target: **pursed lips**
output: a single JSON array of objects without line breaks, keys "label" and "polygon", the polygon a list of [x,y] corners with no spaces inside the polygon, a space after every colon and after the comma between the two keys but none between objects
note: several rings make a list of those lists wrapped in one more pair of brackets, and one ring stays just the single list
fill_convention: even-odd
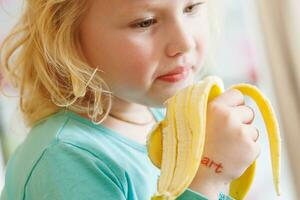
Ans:
[{"label": "pursed lips", "polygon": [[173,70],[169,72],[168,73],[158,77],[159,80],[170,82],[176,82],[186,78],[188,75],[191,69],[191,67],[184,67],[181,66],[177,67]]}]

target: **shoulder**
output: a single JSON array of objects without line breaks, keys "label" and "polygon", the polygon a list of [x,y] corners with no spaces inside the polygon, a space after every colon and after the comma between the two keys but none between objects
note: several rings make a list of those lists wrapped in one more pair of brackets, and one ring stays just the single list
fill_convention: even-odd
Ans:
[{"label": "shoulder", "polygon": [[[110,138],[106,137],[105,129],[103,129],[90,121],[72,112],[64,112],[61,114],[50,118],[32,131],[38,131],[38,134],[44,135],[47,131],[49,136],[46,135],[45,144],[41,147],[39,156],[36,164],[37,166],[42,165],[47,161],[47,166],[51,167],[51,162],[55,165],[59,163],[63,166],[74,165],[74,168],[79,167],[84,164],[91,164],[98,167],[99,169],[116,174],[120,173],[122,170],[108,154],[108,148],[111,142]],[[39,143],[41,143],[43,137],[39,138]]]},{"label": "shoulder", "polygon": [[103,150],[107,147],[100,144],[102,143],[109,144],[106,138],[106,130],[102,127],[95,124],[89,120],[82,117],[72,112],[68,111],[60,111],[42,121],[31,129],[30,133],[25,141],[22,146],[26,148],[33,145],[35,148],[34,150],[38,152],[43,152],[46,148],[49,149],[53,148],[54,144],[58,144],[59,147],[62,144],[67,144],[78,149],[84,149],[88,152],[95,152],[95,155]]},{"label": "shoulder", "polygon": [[[69,185],[81,182],[87,184],[102,184],[102,181],[110,182],[118,188],[122,188],[125,181],[124,175],[124,171],[107,152],[111,141],[104,137],[105,134],[101,134],[101,130],[94,127],[92,122],[79,120],[67,113],[60,112],[48,117],[41,121],[32,128],[26,139],[18,148],[8,163],[6,172],[5,185],[5,190],[8,195],[14,196],[8,199],[21,199],[19,195],[24,194],[27,188],[31,188],[31,191],[45,191],[52,185],[56,185],[64,190]],[[39,188],[39,190],[35,190],[34,187]]]},{"label": "shoulder", "polygon": [[101,172],[106,174],[110,176],[110,178],[116,182],[120,182],[118,177],[122,177],[123,171],[119,166],[108,160],[104,160],[103,158],[86,148],[82,147],[69,143],[60,141],[60,142],[51,145],[46,148],[35,165],[33,166],[32,171],[32,175],[39,172],[59,175],[60,173],[64,173],[64,176],[69,174],[73,176],[75,174],[79,175],[84,174],[88,176],[88,174],[92,174],[95,172]]},{"label": "shoulder", "polygon": [[[104,194],[106,190],[121,196],[125,193],[126,176],[124,171],[117,165],[107,160],[104,161],[101,157],[82,147],[76,146],[73,144],[60,141],[59,142],[47,147],[31,171],[25,186],[25,192],[27,192],[27,197],[36,197],[41,196],[45,193],[49,194],[51,198],[66,199],[70,198],[74,199],[75,195],[84,197],[80,195],[95,195]],[[90,196],[91,198],[96,196]]]}]

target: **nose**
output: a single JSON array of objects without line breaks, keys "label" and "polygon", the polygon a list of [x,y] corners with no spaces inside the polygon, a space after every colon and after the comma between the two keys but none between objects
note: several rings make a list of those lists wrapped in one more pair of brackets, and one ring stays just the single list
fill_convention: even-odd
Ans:
[{"label": "nose", "polygon": [[168,41],[166,48],[166,52],[168,56],[172,57],[180,55],[190,51],[191,49],[195,48],[196,43],[195,43],[191,29],[180,21],[176,21],[178,22],[173,22],[169,27]]}]

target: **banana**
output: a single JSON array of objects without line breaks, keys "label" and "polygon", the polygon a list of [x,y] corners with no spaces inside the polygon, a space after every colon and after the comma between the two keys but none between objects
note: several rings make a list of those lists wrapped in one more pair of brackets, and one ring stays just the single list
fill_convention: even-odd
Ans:
[{"label": "banana", "polygon": [[[174,200],[184,192],[191,183],[196,174],[200,164],[205,143],[206,118],[207,104],[214,98],[221,94],[224,90],[223,81],[216,76],[208,76],[203,80],[179,91],[165,102],[167,109],[165,118],[153,128],[147,139],[147,145],[148,155],[152,163],[161,170],[157,185],[157,192],[152,196],[152,200]],[[231,87],[240,91],[244,94],[252,98],[256,103],[262,114],[267,130],[271,155],[273,176],[273,181],[277,195],[280,195],[279,181],[280,177],[280,155],[281,149],[279,128],[275,114],[271,105],[267,98],[254,86],[247,84],[238,84]],[[255,174],[256,161],[254,161],[239,178],[230,183],[230,196],[238,200],[243,199],[249,190]]]}]

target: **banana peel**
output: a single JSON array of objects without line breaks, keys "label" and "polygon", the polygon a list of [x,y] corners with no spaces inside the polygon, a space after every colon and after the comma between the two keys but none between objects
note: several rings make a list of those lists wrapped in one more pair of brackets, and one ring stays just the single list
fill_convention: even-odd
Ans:
[{"label": "banana peel", "polygon": [[[157,184],[157,192],[152,196],[151,200],[171,200],[175,199],[183,193],[191,183],[196,174],[200,164],[205,143],[206,115],[207,106],[210,101],[224,92],[224,88],[222,80],[216,76],[209,76],[203,80],[184,89],[179,91],[172,97],[166,101],[167,107],[166,117],[153,128],[147,139],[147,145],[148,155],[152,163],[158,168],[160,168],[161,172]],[[280,195],[279,181],[280,179],[280,159],[281,149],[280,134],[277,120],[272,107],[268,99],[254,86],[247,84],[238,84],[231,87],[237,89],[254,100],[258,107],[262,115],[267,130],[272,163],[273,179],[274,184],[277,195]],[[254,161],[237,180],[233,180],[230,184],[230,188],[229,195],[238,200],[242,200],[248,192],[252,183],[255,173],[256,160]]]}]

